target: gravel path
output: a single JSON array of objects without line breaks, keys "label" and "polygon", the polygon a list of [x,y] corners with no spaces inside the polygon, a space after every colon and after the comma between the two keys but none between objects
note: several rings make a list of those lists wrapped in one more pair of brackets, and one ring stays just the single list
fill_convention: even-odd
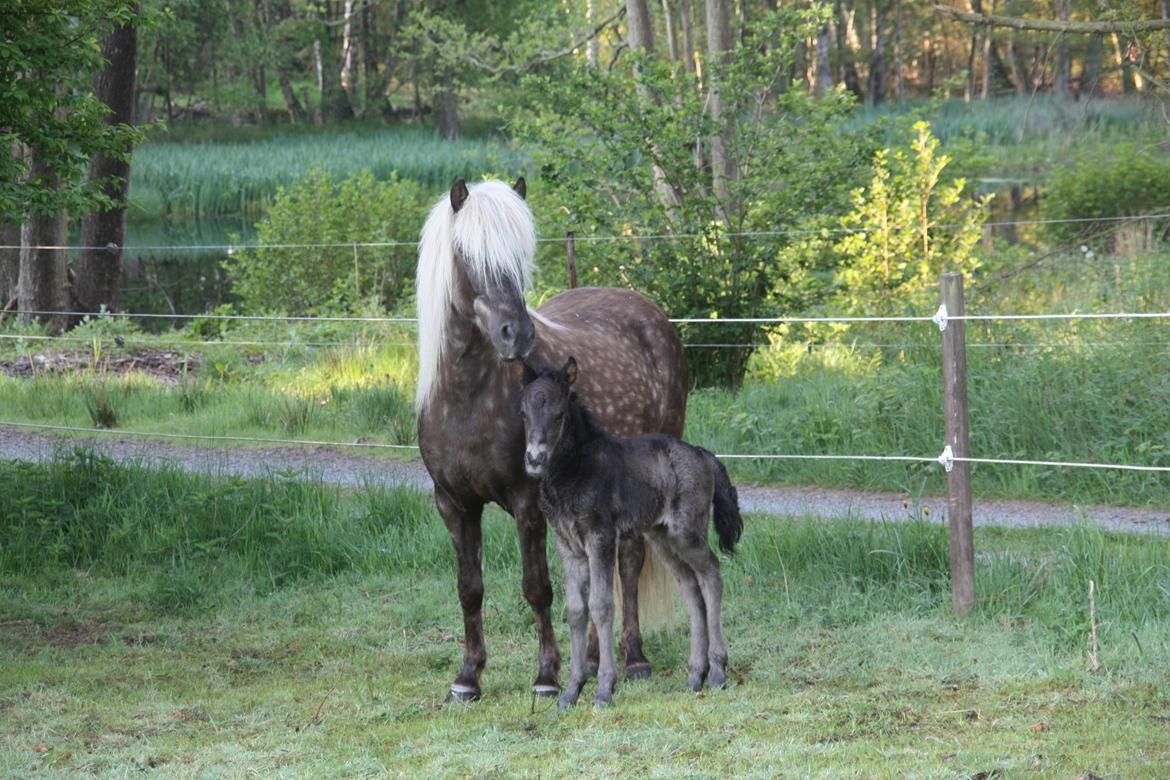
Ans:
[{"label": "gravel path", "polygon": [[[291,470],[337,485],[407,485],[429,492],[432,483],[420,461],[359,453],[346,448],[318,447],[309,449],[281,448],[201,447],[146,440],[120,439],[114,434],[102,439],[50,436],[18,429],[0,427],[0,458],[41,462],[52,458],[58,450],[82,444],[115,459],[150,466],[174,464],[190,472],[251,477]],[[743,511],[773,515],[803,515],[829,519],[852,517],[870,520],[907,520],[920,511],[931,521],[945,522],[945,498],[927,496],[916,505],[908,495],[799,487],[765,487],[742,485],[738,488]],[[977,501],[974,510],[975,526],[994,525],[1019,528],[1066,525],[1081,522],[1096,524],[1111,531],[1170,534],[1170,510],[1089,505],[1084,506],[1030,501]]]}]

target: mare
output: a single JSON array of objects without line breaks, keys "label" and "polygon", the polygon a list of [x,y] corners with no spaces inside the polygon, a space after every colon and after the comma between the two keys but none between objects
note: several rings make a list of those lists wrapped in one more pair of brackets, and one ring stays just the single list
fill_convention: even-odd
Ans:
[{"label": "mare", "polygon": [[697,692],[706,680],[711,688],[723,687],[726,681],[727,652],[721,625],[723,587],[718,559],[708,545],[708,524],[712,517],[722,550],[731,554],[744,528],[735,491],[722,464],[710,452],[663,433],[620,439],[608,434],[571,389],[578,376],[577,362],[571,356],[563,368],[538,373],[524,364],[522,410],[526,434],[525,464],[529,474],[540,479],[540,504],[552,527],[565,574],[567,614],[571,632],[570,675],[558,705],[563,709],[576,703],[587,676],[585,657],[586,637],[590,617],[602,641],[595,706],[611,704],[616,673],[612,643],[614,558],[619,535],[643,534],[671,570],[688,607],[691,639],[688,685]]},{"label": "mare", "polygon": [[[535,313],[526,307],[523,295],[532,278],[536,244],[534,220],[524,199],[526,187],[522,178],[512,187],[495,180],[468,186],[460,179],[432,209],[421,232],[416,292],[419,326],[419,375],[416,400],[420,454],[433,480],[435,502],[453,542],[457,560],[458,594],[464,617],[464,663],[450,690],[449,699],[471,701],[481,696],[480,678],[486,659],[482,610],[483,593],[481,516],[486,503],[494,502],[515,517],[523,566],[522,589],[536,616],[540,643],[534,693],[556,696],[560,656],[551,621],[552,592],[546,553],[546,521],[538,505],[538,482],[527,475],[523,464],[524,430],[520,415],[520,387],[508,362],[523,357],[559,365],[570,353],[611,369],[583,382],[578,391],[597,409],[602,424],[614,434],[627,435],[658,431],[681,435],[684,425],[687,385],[685,358],[678,332],[655,304],[632,290],[579,287],[552,298]],[[623,602],[622,648],[628,677],[648,676],[650,668],[643,653],[637,606],[639,572],[653,562],[639,537],[624,540],[618,553]]]}]

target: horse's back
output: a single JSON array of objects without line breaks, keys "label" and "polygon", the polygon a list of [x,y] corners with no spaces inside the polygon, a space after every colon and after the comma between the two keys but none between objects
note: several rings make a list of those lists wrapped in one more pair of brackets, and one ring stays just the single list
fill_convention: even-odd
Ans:
[{"label": "horse's back", "polygon": [[606,430],[618,437],[660,432],[681,436],[684,428],[687,387],[686,359],[678,332],[655,303],[633,290],[614,288],[576,288],[552,298],[537,311],[553,325],[538,322],[537,357],[551,365],[559,365],[573,355],[582,369],[574,389],[598,416]]}]

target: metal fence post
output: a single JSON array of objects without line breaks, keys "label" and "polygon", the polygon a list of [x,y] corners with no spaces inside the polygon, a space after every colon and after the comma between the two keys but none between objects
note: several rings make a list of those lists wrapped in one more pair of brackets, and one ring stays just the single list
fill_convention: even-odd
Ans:
[{"label": "metal fence post", "polygon": [[575,231],[567,229],[566,233],[567,243],[566,241],[567,252],[568,278],[569,289],[577,288],[577,271],[575,253]]},{"label": "metal fence post", "polygon": [[[961,273],[946,273],[941,276],[941,299],[946,312],[942,333],[942,360],[946,443],[954,458],[970,458],[965,338],[965,320],[952,318],[964,315],[964,296],[963,277]],[[970,465],[964,460],[956,460],[947,474],[948,497],[949,551],[953,607],[957,615],[966,615],[975,603],[974,562]]]}]

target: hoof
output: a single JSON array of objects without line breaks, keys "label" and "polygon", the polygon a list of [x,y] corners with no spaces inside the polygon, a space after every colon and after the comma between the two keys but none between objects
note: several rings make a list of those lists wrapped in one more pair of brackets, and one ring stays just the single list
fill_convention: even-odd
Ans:
[{"label": "hoof", "polygon": [[649,679],[651,676],[651,665],[647,662],[636,662],[626,666],[625,673],[626,680],[636,680]]},{"label": "hoof", "polygon": [[722,671],[713,669],[709,675],[707,680],[707,684],[710,689],[722,689],[726,687],[726,674]]},{"label": "hoof", "polygon": [[688,686],[692,691],[697,693],[702,690],[705,675],[693,673],[688,678]]},{"label": "hoof", "polygon": [[597,709],[606,708],[610,706],[612,702],[612,699],[607,699],[595,698],[593,702],[593,707]]},{"label": "hoof", "polygon": [[456,683],[452,685],[446,699],[446,703],[459,703],[466,704],[477,701],[481,698],[481,691],[476,687]]},{"label": "hoof", "polygon": [[535,696],[546,698],[556,697],[561,692],[560,687],[555,684],[551,684],[535,683],[532,689]]},{"label": "hoof", "polygon": [[562,712],[571,708],[576,704],[576,699],[573,699],[563,696],[558,700],[557,709]]}]

